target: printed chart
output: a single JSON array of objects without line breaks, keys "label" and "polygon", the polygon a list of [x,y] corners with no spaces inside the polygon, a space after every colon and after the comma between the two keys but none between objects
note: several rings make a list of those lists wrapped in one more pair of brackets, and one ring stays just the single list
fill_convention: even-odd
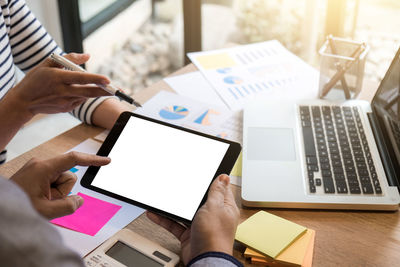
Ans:
[{"label": "printed chart", "polygon": [[189,98],[165,91],[161,91],[143,105],[143,108],[135,110],[134,112],[152,118],[188,128],[205,133],[234,141],[241,142],[242,127],[241,112],[233,112],[226,108],[205,104]]},{"label": "printed chart", "polygon": [[219,112],[212,109],[209,109],[202,114],[196,119],[194,121],[195,123],[203,125],[212,125],[211,120],[210,122],[210,117],[213,115],[220,115],[220,113]]},{"label": "printed chart", "polygon": [[218,50],[203,52],[189,53],[188,55],[191,60],[200,70],[204,76],[229,108],[233,110],[240,110],[248,101],[256,97],[286,97],[302,99],[307,98],[316,98],[318,89],[318,72],[282,46],[279,42],[274,40],[265,42]]},{"label": "printed chart", "polygon": [[169,120],[175,120],[182,119],[188,115],[189,114],[189,110],[187,108],[175,105],[171,106],[165,107],[164,108],[160,110],[159,115],[163,118]]}]

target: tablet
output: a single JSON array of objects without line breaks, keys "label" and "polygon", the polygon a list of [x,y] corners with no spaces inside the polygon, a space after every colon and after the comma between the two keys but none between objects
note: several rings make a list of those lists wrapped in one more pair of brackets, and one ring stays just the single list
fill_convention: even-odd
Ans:
[{"label": "tablet", "polygon": [[230,141],[191,130],[128,112],[123,112],[119,118],[96,155],[107,156],[111,157],[111,163],[101,167],[90,166],[81,180],[82,186],[95,191],[149,210],[182,222],[187,224],[191,223],[197,211],[207,198],[207,192],[210,185],[217,176],[224,173],[229,174],[236,161],[241,149],[240,144]]}]

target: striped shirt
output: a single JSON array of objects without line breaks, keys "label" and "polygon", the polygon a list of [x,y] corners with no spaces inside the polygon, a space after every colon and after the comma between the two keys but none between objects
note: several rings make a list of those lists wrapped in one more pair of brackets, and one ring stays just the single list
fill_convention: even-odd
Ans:
[{"label": "striped shirt", "polygon": [[[0,99],[16,84],[16,66],[24,72],[27,72],[44,60],[52,53],[63,54],[63,52],[34,15],[26,4],[24,0],[0,0],[1,11],[0,18]],[[91,116],[96,107],[109,97],[90,98],[71,112],[74,116],[86,123],[91,124]]]}]

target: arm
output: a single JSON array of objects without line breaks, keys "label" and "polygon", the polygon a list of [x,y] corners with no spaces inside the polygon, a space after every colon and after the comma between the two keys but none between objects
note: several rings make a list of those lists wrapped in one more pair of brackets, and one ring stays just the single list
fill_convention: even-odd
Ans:
[{"label": "arm", "polygon": [[[58,54],[62,54],[62,51],[38,20],[35,17],[23,0],[16,1],[8,1],[8,8],[5,20],[10,26],[9,38],[14,62],[22,71],[27,72],[43,61],[53,52]],[[97,98],[89,98],[73,110],[72,114],[83,122],[110,129],[121,112],[129,110],[129,108],[115,100],[110,100],[114,97],[99,97]],[[13,137],[21,126],[30,119],[26,118],[24,123],[20,121],[13,123],[10,136]],[[84,59],[74,63],[81,64],[87,61],[88,57]],[[5,147],[3,146],[0,141],[0,147]],[[10,140],[11,138],[5,138]]]},{"label": "arm", "polygon": [[123,102],[122,102],[116,98],[109,98],[102,102],[94,111],[92,117],[92,122],[94,125],[102,127],[107,129],[111,129],[121,113],[125,111],[132,111],[133,107],[128,105]]},{"label": "arm", "polygon": [[[108,93],[93,84],[108,84],[109,80],[105,76],[94,74],[78,72],[74,72],[60,69],[50,59],[46,59],[27,73],[23,80],[10,90],[0,102],[0,122],[2,127],[0,127],[0,149],[1,151],[19,129],[36,114],[41,113],[46,113],[48,114],[69,111],[81,104],[89,97],[94,97],[107,95]],[[76,62],[87,61],[88,55],[68,54],[67,57]]]},{"label": "arm", "polygon": [[0,211],[1,215],[0,226],[0,261],[2,266],[19,266],[48,267],[52,266],[71,267],[83,267],[82,261],[79,255],[75,253],[63,245],[62,238],[50,224],[33,209],[29,200],[22,190],[12,182],[0,177]]},{"label": "arm", "polygon": [[26,73],[48,57],[52,53],[62,54],[62,50],[57,45],[50,35],[48,34],[46,30],[37,19],[26,4],[24,0],[11,0],[9,1],[0,1],[6,3],[2,8],[4,20],[6,25],[9,25],[8,37],[11,48],[12,57],[15,65]]},{"label": "arm", "polygon": [[197,212],[193,221],[191,228],[187,228],[171,220],[151,213],[147,213],[149,219],[163,227],[177,237],[181,243],[181,252],[183,262],[189,266],[241,266],[243,265],[232,256],[234,238],[239,219],[239,211],[230,188],[229,179],[228,175],[220,175],[213,183],[210,188],[207,201]]},{"label": "arm", "polygon": [[0,151],[2,151],[19,130],[27,122],[32,118],[32,115],[25,111],[19,107],[20,102],[13,99],[6,95],[6,97],[0,101],[0,125],[1,123],[0,132]]}]

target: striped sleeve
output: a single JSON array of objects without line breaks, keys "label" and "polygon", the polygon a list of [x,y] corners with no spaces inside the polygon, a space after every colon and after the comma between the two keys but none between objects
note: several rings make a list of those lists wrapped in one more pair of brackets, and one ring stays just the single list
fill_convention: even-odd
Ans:
[{"label": "striped sleeve", "polygon": [[74,109],[71,113],[74,116],[83,122],[87,124],[92,124],[92,117],[93,113],[95,110],[101,103],[110,98],[114,98],[119,100],[120,99],[114,96],[105,96],[103,97],[91,98],[89,99],[81,105]]},{"label": "striped sleeve", "polygon": [[49,56],[53,52],[61,54],[62,50],[58,47],[56,43],[37,19],[23,0],[12,0],[7,2],[6,6],[2,6],[3,15],[6,25],[9,25],[8,34],[15,65],[17,65],[22,71],[26,72],[38,64]]},{"label": "striped sleeve", "polygon": [[[22,71],[27,72],[49,56],[52,53],[63,54],[63,52],[45,29],[37,19],[26,4],[24,0],[11,0],[4,3],[1,0],[4,20],[7,27],[9,40],[11,47],[11,53],[14,59],[14,64],[18,66]],[[72,111],[71,114],[87,124],[92,124],[91,118],[94,111],[103,101],[110,97],[90,98],[84,103]]]}]

